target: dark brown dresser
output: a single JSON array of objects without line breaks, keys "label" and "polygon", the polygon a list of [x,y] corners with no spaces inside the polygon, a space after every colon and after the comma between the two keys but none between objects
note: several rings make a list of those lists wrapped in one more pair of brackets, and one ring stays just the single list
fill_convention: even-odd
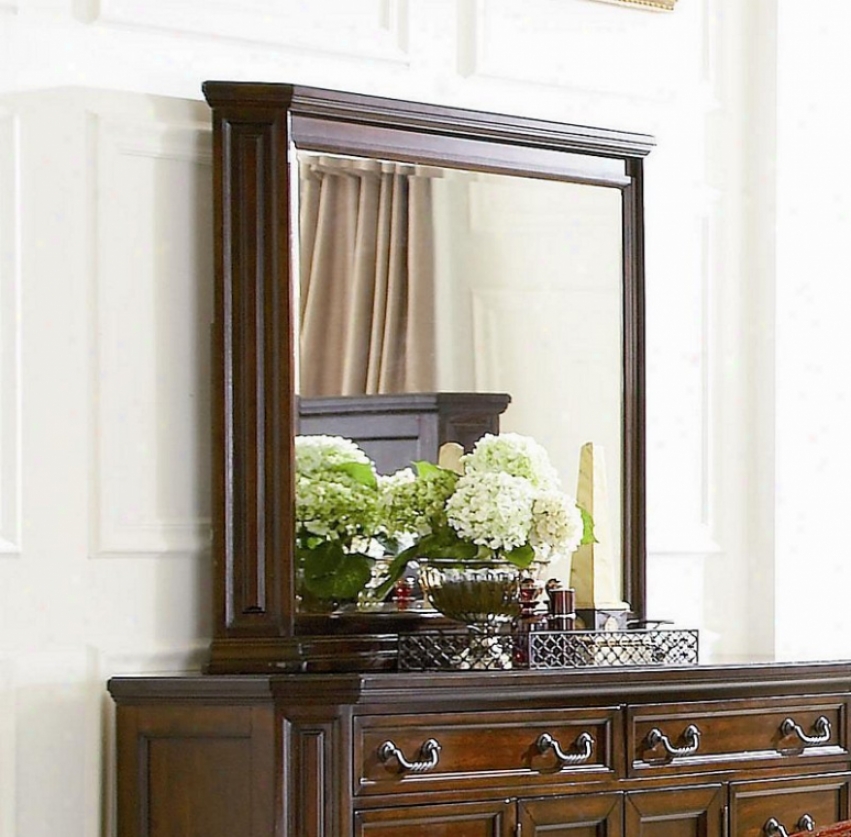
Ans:
[{"label": "dark brown dresser", "polygon": [[827,663],[802,665],[712,666],[664,670],[630,669],[557,672],[209,676],[113,679],[108,687],[118,706],[119,835],[123,837],[511,837],[541,835],[657,837],[771,837],[848,818],[851,775],[848,722],[851,666]]}]

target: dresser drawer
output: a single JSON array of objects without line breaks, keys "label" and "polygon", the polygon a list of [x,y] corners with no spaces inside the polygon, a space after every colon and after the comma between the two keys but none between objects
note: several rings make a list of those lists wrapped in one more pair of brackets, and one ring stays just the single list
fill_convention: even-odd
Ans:
[{"label": "dresser drawer", "polygon": [[673,771],[748,767],[808,759],[839,759],[847,757],[847,706],[843,696],[832,700],[823,696],[815,700],[767,699],[635,706],[629,709],[627,750],[630,754],[629,775],[665,774]]},{"label": "dresser drawer", "polygon": [[730,833],[742,837],[781,837],[784,831],[789,834],[847,819],[849,815],[849,788],[851,773],[842,773],[794,779],[754,782],[733,782],[730,787]]},{"label": "dresser drawer", "polygon": [[525,786],[570,781],[595,781],[616,776],[616,765],[622,764],[621,715],[616,707],[567,710],[514,711],[498,713],[467,712],[451,714],[357,716],[354,722],[354,790],[356,794],[418,791],[450,784],[452,788],[475,787],[521,783]]}]

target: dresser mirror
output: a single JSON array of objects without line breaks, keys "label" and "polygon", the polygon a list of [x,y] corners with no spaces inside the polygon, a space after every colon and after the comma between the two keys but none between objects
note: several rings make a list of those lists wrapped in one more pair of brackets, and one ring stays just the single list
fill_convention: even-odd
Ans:
[{"label": "dresser mirror", "polygon": [[[612,527],[620,547],[623,595],[640,617],[644,610],[644,426],[642,162],[653,141],[642,135],[283,85],[207,82],[203,90],[214,111],[217,293],[214,333],[214,525],[216,624],[211,671],[237,671],[392,667],[395,632],[420,629],[428,616],[412,611],[305,613],[295,594],[293,440],[299,426],[299,400],[387,397],[403,394],[504,393],[511,397],[499,428],[535,437],[548,450],[567,491],[576,491],[579,447],[588,440],[605,449]],[[393,308],[393,276],[377,289],[374,264],[396,260],[407,273],[404,307],[416,311],[399,326],[375,314]],[[401,228],[382,227],[384,216],[401,215]],[[392,256],[381,256],[383,240],[394,241]]]},{"label": "dresser mirror", "polygon": [[589,440],[608,454],[606,482],[613,499],[610,516],[612,542],[620,544],[621,453],[623,428],[622,359],[623,201],[617,186],[315,153],[297,150],[299,197],[298,230],[298,394],[307,398],[407,393],[508,393],[512,399],[500,419],[500,430],[534,437],[548,451],[564,486],[576,492],[580,447]]}]

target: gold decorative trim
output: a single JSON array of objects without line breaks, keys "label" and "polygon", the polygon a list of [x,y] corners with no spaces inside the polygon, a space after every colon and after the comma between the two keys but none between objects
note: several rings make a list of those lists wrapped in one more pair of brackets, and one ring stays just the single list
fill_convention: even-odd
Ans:
[{"label": "gold decorative trim", "polygon": [[597,0],[600,2],[605,2],[616,5],[638,6],[647,10],[662,11],[673,11],[677,0]]}]

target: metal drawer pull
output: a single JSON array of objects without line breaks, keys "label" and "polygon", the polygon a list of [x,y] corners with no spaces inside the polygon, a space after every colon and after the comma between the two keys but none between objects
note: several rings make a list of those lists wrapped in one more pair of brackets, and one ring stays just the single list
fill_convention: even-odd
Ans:
[{"label": "metal drawer pull", "polygon": [[[781,823],[776,818],[772,817],[764,825],[763,830],[767,837],[789,837],[789,833]],[[813,831],[815,827],[815,822],[812,816],[805,814],[799,818],[793,834],[805,831]]]},{"label": "metal drawer pull", "polygon": [[378,749],[378,757],[383,763],[395,758],[403,771],[420,773],[429,771],[435,768],[438,764],[441,747],[437,740],[430,738],[421,745],[419,752],[420,760],[414,761],[409,761],[398,747],[390,740],[384,742]]},{"label": "metal drawer pull", "polygon": [[827,743],[831,735],[831,727],[828,718],[824,716],[821,716],[815,721],[814,728],[816,735],[809,735],[791,718],[787,718],[781,723],[780,731],[784,737],[794,734],[806,745],[815,745]]},{"label": "metal drawer pull", "polygon": [[679,757],[693,755],[697,752],[700,742],[700,731],[695,724],[690,724],[684,731],[682,737],[686,742],[686,746],[682,747],[676,747],[672,745],[670,739],[657,728],[653,728],[648,734],[646,739],[649,749],[655,748],[658,744],[662,745],[668,755],[672,757]]},{"label": "metal drawer pull", "polygon": [[544,754],[551,748],[561,766],[578,764],[588,761],[591,757],[595,743],[593,738],[588,732],[583,732],[577,738],[573,746],[579,751],[575,753],[565,753],[551,734],[547,733],[541,734],[537,740],[537,747],[540,753]]}]

